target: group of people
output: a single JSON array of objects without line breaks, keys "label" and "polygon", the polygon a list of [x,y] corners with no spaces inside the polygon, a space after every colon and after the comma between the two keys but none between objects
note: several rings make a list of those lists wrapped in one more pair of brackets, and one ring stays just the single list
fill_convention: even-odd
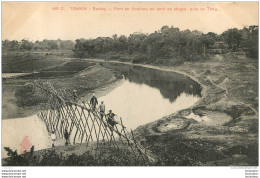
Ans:
[{"label": "group of people", "polygon": [[[111,111],[113,110],[109,110],[109,113],[108,114],[105,114],[105,105],[103,101],[101,101],[101,103],[99,107],[99,111],[101,119],[103,120],[104,116],[106,115],[107,117],[106,116],[107,120],[107,123],[113,128],[117,123],[114,118],[115,116],[115,114]],[[96,110],[96,105],[98,105],[98,101],[95,95],[94,93],[90,101],[90,104],[93,110]]]},{"label": "group of people", "polygon": [[[100,114],[100,118],[103,120],[104,116],[105,117],[108,124],[113,128],[118,123],[115,120],[115,114],[111,111],[113,110],[109,110],[108,114],[105,114],[105,110],[106,112],[104,101],[101,101],[101,105],[100,103],[98,110]],[[90,100],[90,104],[93,110],[95,111],[97,109],[96,106],[98,105],[98,101],[94,93],[92,97]],[[65,141],[65,145],[69,145],[70,143],[69,137],[70,135],[67,129],[65,129],[64,135]],[[56,136],[55,131],[52,131],[51,137],[52,143],[52,147],[54,147],[54,143],[56,139]],[[73,98],[74,102],[76,101],[77,95],[75,90],[73,90]]]},{"label": "group of people", "polygon": [[[66,128],[64,134],[65,141],[65,145],[68,145],[70,142],[69,138],[69,134]],[[52,148],[56,147],[55,146],[54,144],[56,140],[56,136],[55,131],[52,131],[51,136],[52,144]]]},{"label": "group of people", "polygon": [[[110,112],[106,115],[108,116],[107,119],[108,124],[110,124],[113,128],[114,126],[117,122],[114,121],[114,118],[115,114],[111,112],[113,111],[111,110],[108,111]],[[93,110],[96,110],[96,106],[98,105],[98,101],[95,95],[95,92],[90,100],[90,104]],[[101,119],[103,119],[105,115],[105,106],[103,101],[101,101],[101,103],[99,107],[99,111]],[[77,98],[76,90],[73,90],[73,101],[76,102]]]}]

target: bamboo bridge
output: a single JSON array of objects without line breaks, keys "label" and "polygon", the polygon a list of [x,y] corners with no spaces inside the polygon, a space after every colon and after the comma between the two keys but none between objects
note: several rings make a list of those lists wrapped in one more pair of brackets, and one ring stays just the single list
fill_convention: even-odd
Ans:
[{"label": "bamboo bridge", "polygon": [[[85,144],[87,147],[90,144],[95,145],[95,150],[102,150],[102,148],[108,147],[114,149],[123,149],[131,154],[136,159],[146,162],[153,162],[156,160],[148,154],[147,149],[145,148],[139,143],[137,141],[132,130],[128,131],[126,127],[124,126],[121,117],[115,126],[112,126],[107,122],[108,116],[106,115],[102,118],[98,109],[93,109],[88,102],[83,102],[80,104],[67,99],[69,95],[67,94],[65,90],[56,90],[51,83],[47,82],[43,83],[32,83],[34,96],[41,97],[46,101],[40,106],[41,110],[38,116],[45,124],[49,133],[54,131],[57,137],[61,139],[64,139],[65,130],[67,130],[70,136],[70,140],[71,144]],[[102,151],[99,152],[102,154]]]}]

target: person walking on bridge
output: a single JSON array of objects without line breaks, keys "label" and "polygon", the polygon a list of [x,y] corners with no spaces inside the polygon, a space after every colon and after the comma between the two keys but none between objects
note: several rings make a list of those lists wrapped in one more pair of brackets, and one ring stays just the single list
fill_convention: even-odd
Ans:
[{"label": "person walking on bridge", "polygon": [[77,95],[76,90],[73,90],[73,100],[75,103],[77,99]]},{"label": "person walking on bridge", "polygon": [[101,101],[101,103],[99,107],[100,115],[100,116],[102,120],[105,114],[105,106],[103,101]]},{"label": "person walking on bridge", "polygon": [[98,101],[95,95],[95,93],[94,93],[90,101],[90,103],[93,109],[95,110],[96,108],[97,103],[98,105]]},{"label": "person walking on bridge", "polygon": [[109,113],[105,116],[107,116],[107,123],[111,126],[112,126],[113,129],[115,125],[118,124],[115,120],[114,116],[115,118],[115,114],[111,111],[113,110],[109,110]]}]

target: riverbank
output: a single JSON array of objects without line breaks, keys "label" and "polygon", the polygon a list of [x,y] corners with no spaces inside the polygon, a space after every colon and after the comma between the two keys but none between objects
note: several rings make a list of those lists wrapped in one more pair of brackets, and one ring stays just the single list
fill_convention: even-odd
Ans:
[{"label": "riverbank", "polygon": [[[137,64],[143,66],[162,70],[178,72],[190,77],[202,85],[203,89],[202,93],[203,97],[193,107],[178,112],[162,118],[154,122],[141,126],[134,131],[137,139],[157,157],[162,165],[191,166],[202,165],[207,166],[225,166],[229,165],[240,166],[253,166],[258,165],[258,98],[256,98],[258,91],[258,62],[241,56],[236,56],[231,54],[213,56],[206,61],[187,63],[177,67],[154,66]],[[78,149],[70,148],[76,152]],[[95,60],[94,62],[102,61],[104,60]],[[200,117],[201,121],[195,118]],[[122,63],[116,61],[111,62]],[[207,120],[202,118],[207,117]]]},{"label": "riverbank", "polygon": [[[211,56],[208,60],[192,63],[188,63],[175,67],[156,66],[143,64],[133,64],[128,62],[108,61],[112,63],[120,63],[151,68],[160,70],[176,72],[188,76],[199,83],[203,89],[202,93],[203,97],[192,107],[178,112],[162,118],[154,122],[141,126],[134,131],[138,139],[148,148],[166,165],[191,165],[228,166],[232,165],[237,166],[247,166],[258,165],[258,82],[258,64],[256,60],[250,59],[244,56],[238,56],[231,53],[228,54]],[[102,62],[105,60],[95,59],[89,59],[87,60],[98,62]]]},{"label": "riverbank", "polygon": [[[236,56],[232,54],[225,55],[220,55],[212,56],[209,60],[195,63],[186,63],[180,66],[166,68],[166,70],[170,70],[183,72],[190,76],[201,84],[203,88],[203,96],[200,101],[190,108],[165,117],[152,123],[141,126],[134,131],[145,146],[161,159],[165,161],[165,165],[194,165],[217,166],[254,166],[258,165],[258,72],[258,62],[242,56]],[[210,120],[196,121],[195,117],[206,117]],[[181,127],[176,127],[180,122],[185,124]]]},{"label": "riverbank", "polygon": [[66,62],[52,68],[47,67],[47,68],[42,69],[36,73],[36,72],[23,76],[18,76],[10,78],[5,78],[2,83],[2,94],[3,98],[2,113],[2,119],[11,119],[13,118],[30,116],[30,115],[38,113],[39,109],[38,105],[40,104],[36,97],[32,96],[32,88],[24,86],[28,83],[33,83],[34,81],[41,82],[50,82],[56,89],[61,90],[66,90],[66,92],[72,95],[72,91],[76,90],[78,97],[78,102],[89,100],[92,93],[97,92],[97,96],[101,96],[105,94],[104,92],[107,91],[116,86],[120,83],[119,80],[121,76],[101,66],[94,63],[84,61],[80,60],[76,60],[66,59]]}]

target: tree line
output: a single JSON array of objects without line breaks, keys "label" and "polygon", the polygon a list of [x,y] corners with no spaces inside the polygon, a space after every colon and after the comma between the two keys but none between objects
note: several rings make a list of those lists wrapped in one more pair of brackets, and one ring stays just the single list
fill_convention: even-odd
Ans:
[{"label": "tree line", "polygon": [[70,40],[59,40],[61,39],[55,40],[49,40],[45,39],[41,41],[38,40],[34,42],[30,41],[26,39],[24,39],[20,41],[14,40],[11,41],[7,40],[2,41],[2,50],[11,51],[23,51],[42,50],[73,50],[76,43]]},{"label": "tree line", "polygon": [[76,57],[99,57],[116,59],[127,60],[131,60],[134,62],[153,62],[170,64],[171,63],[181,63],[185,61],[193,61],[205,58],[208,49],[212,48],[215,42],[222,42],[225,44],[228,51],[239,51],[243,50],[249,57],[258,58],[258,26],[245,27],[240,30],[236,28],[226,30],[222,34],[218,34],[211,32],[205,34],[196,30],[193,31],[187,30],[182,31],[175,27],[163,26],[161,29],[150,34],[138,33],[134,33],[127,37],[123,35],[119,36],[115,35],[111,37],[99,37],[95,39],[77,39],[74,50]]},{"label": "tree line", "polygon": [[212,32],[207,33],[203,33],[199,31],[181,30],[175,27],[163,26],[162,28],[150,34],[140,33],[133,33],[128,36],[122,35],[119,36],[115,34],[111,37],[100,37],[93,39],[83,39],[85,38],[78,39],[74,42],[69,40],[46,40],[33,42],[24,39],[20,41],[10,41],[8,40],[2,41],[2,49],[11,51],[50,50],[58,50],[60,49],[73,50],[75,57],[82,57],[86,58],[91,57],[109,59],[115,59],[136,62],[149,62],[169,64],[176,64],[188,61],[194,61],[206,58],[207,50],[213,47],[215,42],[223,42],[228,50],[229,51],[243,51],[250,57],[258,59],[258,26],[253,26],[245,27],[242,29],[233,28],[225,31],[221,34],[217,34]]}]

